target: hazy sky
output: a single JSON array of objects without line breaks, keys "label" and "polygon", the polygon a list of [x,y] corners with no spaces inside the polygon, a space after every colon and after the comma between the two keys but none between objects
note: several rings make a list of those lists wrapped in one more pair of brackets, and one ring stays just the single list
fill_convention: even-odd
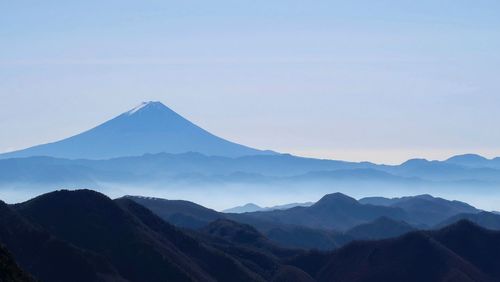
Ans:
[{"label": "hazy sky", "polygon": [[412,157],[442,159],[454,154],[473,152],[491,157],[500,155],[500,1],[423,0],[365,1],[241,1],[96,1],[44,1],[0,0],[0,153],[54,140],[78,133],[148,100],[160,100],[182,115],[217,135],[249,146],[316,157],[396,163]]}]

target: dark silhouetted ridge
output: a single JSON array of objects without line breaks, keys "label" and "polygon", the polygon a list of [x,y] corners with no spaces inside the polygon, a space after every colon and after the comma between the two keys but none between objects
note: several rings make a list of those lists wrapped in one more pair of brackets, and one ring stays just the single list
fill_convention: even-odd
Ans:
[{"label": "dark silhouetted ridge", "polygon": [[168,222],[177,226],[195,229],[200,228],[215,220],[223,218],[225,216],[216,211],[188,201],[178,200],[169,200],[157,198],[133,196],[125,196],[125,198],[132,200],[148,208],[161,218]]},{"label": "dark silhouetted ridge", "polygon": [[[287,240],[291,239],[287,232],[298,234],[296,239],[309,240],[320,233],[334,240],[340,238],[335,231],[285,224],[293,218],[304,224],[316,218],[315,224],[365,222],[348,231],[344,236],[357,236],[364,239],[398,235],[412,229],[405,222],[377,214],[397,213],[398,208],[365,205],[339,193],[328,195],[310,207],[297,207],[286,210],[227,215],[240,220],[256,222],[258,227],[218,217],[199,230],[181,229],[165,221],[149,209],[136,201],[139,197],[125,197],[114,200],[92,190],[62,190],[43,195],[23,203],[9,206],[0,201],[0,242],[12,254],[13,260],[0,246],[0,278],[22,275],[22,269],[41,281],[181,281],[417,281],[500,281],[500,232],[485,229],[469,221],[462,220],[436,231],[413,231],[394,238],[375,241],[354,241],[336,250],[326,252],[283,248],[275,244],[276,239],[268,235],[281,230]],[[191,203],[162,201],[149,198],[145,203],[161,203],[197,217],[216,212]],[[427,196],[419,196],[418,199],[432,199]]]},{"label": "dark silhouetted ridge", "polygon": [[369,223],[362,224],[354,227],[347,231],[346,234],[356,239],[368,239],[372,240],[377,239],[382,239],[395,237],[415,230],[412,226],[407,223],[403,221],[399,221],[393,220],[385,216],[383,216]]},{"label": "dark silhouetted ridge", "polygon": [[[212,280],[211,276],[195,262],[180,250],[171,240],[187,244],[186,249],[190,246],[197,247],[198,243],[184,236],[180,232],[164,233],[165,237],[161,237],[157,232],[146,226],[133,215],[102,194],[87,190],[80,190],[76,191],[59,191],[43,195],[18,206],[18,210],[25,216],[48,230],[57,236],[79,247],[101,254],[107,258],[128,281],[163,281],[165,276],[174,281],[197,280]],[[143,219],[155,221],[156,217],[150,213]],[[160,222],[166,225],[159,217],[155,222]],[[165,235],[171,235],[176,238],[170,238]],[[174,230],[172,226],[167,228]],[[181,239],[174,236],[179,235]]]},{"label": "dark silhouetted ridge", "polygon": [[294,258],[291,263],[307,272],[318,281],[480,281],[498,281],[500,277],[498,269],[500,257],[500,233],[484,229],[468,221],[462,221],[437,231],[417,231],[408,233],[397,238],[377,241],[363,241],[353,242],[331,253],[312,252]]},{"label": "dark silhouetted ridge", "polygon": [[[111,264],[117,272],[117,277],[122,277],[129,281],[196,281],[234,281],[235,277],[239,281],[270,281],[282,266],[277,257],[296,255],[297,251],[282,249],[276,247],[251,227],[232,223],[225,229],[233,234],[220,242],[200,233],[182,230],[164,221],[150,210],[139,204],[130,197],[121,198],[114,201],[99,193],[88,190],[67,191],[63,190],[46,194],[15,206],[15,208],[23,217],[48,231],[55,236],[81,249],[95,254]],[[84,281],[99,281],[101,279],[93,277]],[[72,281],[71,276],[66,274],[66,281]],[[112,278],[111,281],[118,281],[123,279]],[[233,230],[244,230],[242,233]]]},{"label": "dark silhouetted ridge", "polygon": [[487,230],[468,220],[463,219],[451,225],[445,227],[437,231],[430,232],[431,236],[461,257],[477,267],[494,279],[494,281],[500,281],[500,252],[500,231],[495,231]]},{"label": "dark silhouetted ridge", "polygon": [[103,257],[93,252],[84,250],[54,236],[39,225],[33,223],[26,219],[10,207],[0,201],[0,242],[7,247],[21,267],[23,269],[31,274],[37,279],[44,281],[59,281],[64,282],[69,280],[74,281],[103,281],[104,276],[112,280],[119,281],[123,280],[114,267]]},{"label": "dark silhouetted ridge", "polygon": [[241,224],[230,220],[224,219],[218,219],[208,225],[201,230],[208,234],[222,238],[234,243],[243,244],[259,244],[267,241],[267,239],[253,227],[249,225],[245,224]]},{"label": "dark silhouetted ridge", "polygon": [[0,246],[0,281],[5,282],[28,282],[35,281],[30,275],[21,269],[19,267],[9,252],[2,246]]}]

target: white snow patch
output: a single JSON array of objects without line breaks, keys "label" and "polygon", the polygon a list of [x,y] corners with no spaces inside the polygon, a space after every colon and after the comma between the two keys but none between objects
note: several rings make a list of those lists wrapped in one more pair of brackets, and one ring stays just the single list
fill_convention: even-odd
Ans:
[{"label": "white snow patch", "polygon": [[142,103],[126,113],[128,113],[128,115],[132,115],[148,105],[149,104],[152,102],[142,102]]}]

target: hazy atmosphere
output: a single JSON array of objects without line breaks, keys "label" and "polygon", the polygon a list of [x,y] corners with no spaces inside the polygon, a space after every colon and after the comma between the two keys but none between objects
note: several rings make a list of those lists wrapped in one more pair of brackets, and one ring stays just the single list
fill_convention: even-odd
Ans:
[{"label": "hazy atmosphere", "polygon": [[0,153],[61,139],[84,131],[145,101],[159,100],[185,117],[216,135],[247,146],[314,157],[396,164],[415,157],[443,160],[453,155],[474,152],[491,158],[500,155],[500,133],[498,129],[500,93],[497,77],[500,70],[500,3],[496,1],[449,1],[196,1],[0,1],[0,8]]},{"label": "hazy atmosphere", "polygon": [[353,282],[500,282],[500,1],[430,0],[361,0],[347,1],[249,0],[227,1],[111,0],[61,1],[0,0],[0,281],[11,282]]}]

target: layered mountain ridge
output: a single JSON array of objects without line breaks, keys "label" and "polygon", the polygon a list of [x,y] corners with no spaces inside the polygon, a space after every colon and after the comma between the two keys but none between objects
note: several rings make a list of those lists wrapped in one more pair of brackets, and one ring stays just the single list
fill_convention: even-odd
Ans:
[{"label": "layered mountain ridge", "polygon": [[[12,281],[31,281],[31,275],[35,280],[46,281],[262,281],[308,282],[313,281],[498,281],[500,274],[497,267],[500,262],[500,232],[485,229],[469,221],[463,219],[439,229],[417,231],[402,221],[381,217],[368,224],[362,224],[346,232],[363,241],[345,242],[329,252],[277,246],[275,240],[260,230],[271,228],[244,222],[249,214],[226,214],[227,216],[186,201],[171,201],[147,197],[125,197],[113,200],[100,193],[89,190],[62,190],[45,194],[16,205],[0,204],[0,248],[1,276]],[[341,214],[341,210],[354,208],[362,211],[368,207],[345,195],[335,193],[326,196],[311,207],[296,207],[287,210],[321,209]],[[193,217],[205,217],[207,223],[201,228],[179,228],[168,223],[172,215],[188,213]],[[297,228],[301,227],[279,224],[273,228]],[[436,203],[443,205],[459,203],[441,200]],[[258,213],[272,217],[275,211]],[[384,238],[389,234],[390,239],[374,240],[368,239]],[[146,207],[154,205],[153,211]],[[315,217],[325,216],[317,213]]]},{"label": "layered mountain ridge", "polygon": [[[383,165],[367,162],[353,162],[302,157],[254,149],[225,140],[210,133],[184,118],[160,102],[145,102],[140,105],[90,130],[66,139],[0,155],[0,189],[20,191],[14,198],[26,200],[22,195],[52,191],[59,187],[83,187],[107,191],[119,186],[129,186],[154,189],[161,187],[165,190],[181,186],[199,189],[203,187],[214,187],[236,195],[241,195],[237,189],[225,189],[236,186],[250,186],[260,192],[279,194],[284,187],[292,187],[291,191],[303,192],[304,186],[317,195],[332,192],[329,187],[342,186],[346,193],[366,194],[368,190],[381,188],[409,194],[440,191],[464,192],[473,189],[492,192],[500,183],[500,158],[490,159],[471,154],[456,156],[444,161],[430,161],[423,159],[413,159],[398,165]],[[237,209],[233,211],[256,211],[257,206],[249,209]],[[302,198],[295,198],[294,202],[301,203]],[[271,209],[282,209],[282,207],[271,207]]]}]

